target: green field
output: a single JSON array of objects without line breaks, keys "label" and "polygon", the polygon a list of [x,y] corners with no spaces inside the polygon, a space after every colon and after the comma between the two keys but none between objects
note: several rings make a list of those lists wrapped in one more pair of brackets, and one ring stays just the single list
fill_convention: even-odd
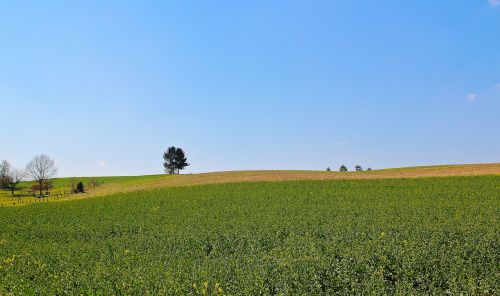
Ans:
[{"label": "green field", "polygon": [[[102,197],[120,193],[133,192],[174,187],[210,184],[241,183],[246,182],[313,180],[354,180],[422,178],[450,176],[474,176],[495,175],[500,176],[500,163],[489,163],[485,164],[467,164],[411,167],[366,171],[334,172],[298,170],[274,170],[218,172],[195,174],[173,175],[117,176],[103,177],[76,177],[52,179],[53,188],[44,199],[38,199],[28,192],[33,182],[26,181],[18,185],[18,190],[14,196],[7,190],[0,190],[0,207],[6,207],[32,204],[33,203],[80,199],[92,197]],[[71,194],[71,184],[75,185],[79,182],[83,182],[86,189],[84,194]],[[99,187],[94,187],[92,181],[97,181]]]},{"label": "green field", "polygon": [[[145,182],[153,182],[157,180],[164,179],[173,176],[159,175],[148,175],[144,176],[120,176],[98,177],[81,177],[59,178],[52,179],[53,187],[51,190],[51,197],[71,190],[71,183],[83,182],[88,190],[90,183],[95,180],[100,186],[117,185],[125,187],[129,187],[138,184],[142,184]],[[0,190],[0,205],[10,206],[14,205],[26,205],[30,200],[34,202],[35,198],[27,193],[32,184],[32,181],[26,181],[19,184],[16,189],[15,193],[13,196],[10,190]],[[76,196],[65,196],[66,200]],[[50,196],[47,200],[50,201]]]},{"label": "green field", "polygon": [[292,295],[303,294],[473,294],[500,295],[500,176],[475,177],[448,177],[409,179],[261,182],[203,185],[116,194],[106,197],[0,209],[0,295],[7,294],[161,294],[184,295],[222,294],[237,295],[280,294]]}]

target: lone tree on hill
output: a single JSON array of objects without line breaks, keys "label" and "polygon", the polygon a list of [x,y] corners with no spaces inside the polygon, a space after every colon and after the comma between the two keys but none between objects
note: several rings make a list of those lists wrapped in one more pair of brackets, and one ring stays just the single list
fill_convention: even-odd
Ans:
[{"label": "lone tree on hill", "polygon": [[356,171],[363,171],[362,167],[360,165],[356,165],[355,168]]},{"label": "lone tree on hill", "polygon": [[181,148],[177,148],[174,146],[167,148],[167,152],[166,150],[163,155],[165,172],[169,174],[175,174],[175,173],[179,174],[181,170],[188,166],[187,159],[184,152]]},{"label": "lone tree on hill", "polygon": [[40,196],[42,196],[42,192],[45,184],[52,178],[56,176],[57,172],[57,168],[55,164],[55,161],[48,156],[44,154],[37,156],[28,164],[26,168],[26,172],[29,177],[36,182],[38,191],[39,189]]},{"label": "lone tree on hill", "polygon": [[344,165],[342,165],[339,170],[339,171],[344,172],[348,171],[347,167]]},{"label": "lone tree on hill", "polygon": [[21,170],[14,168],[15,169],[11,169],[9,173],[8,180],[9,186],[11,190],[11,195],[13,195],[17,185],[23,180],[25,176],[25,172]]}]

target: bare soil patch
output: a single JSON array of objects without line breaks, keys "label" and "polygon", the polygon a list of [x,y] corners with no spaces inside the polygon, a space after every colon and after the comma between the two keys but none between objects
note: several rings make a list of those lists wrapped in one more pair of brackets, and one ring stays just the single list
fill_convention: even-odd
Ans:
[{"label": "bare soil patch", "polygon": [[237,171],[178,175],[165,175],[165,177],[150,181],[129,182],[126,184],[110,184],[100,187],[85,194],[81,197],[100,196],[116,193],[137,191],[161,188],[183,186],[243,182],[277,181],[298,180],[343,180],[366,179],[421,178],[430,177],[453,176],[467,176],[490,175],[500,174],[500,163],[493,163],[491,164],[479,164],[457,165],[433,166],[390,169],[356,172],[342,172],[308,171],[275,170],[263,171]]}]

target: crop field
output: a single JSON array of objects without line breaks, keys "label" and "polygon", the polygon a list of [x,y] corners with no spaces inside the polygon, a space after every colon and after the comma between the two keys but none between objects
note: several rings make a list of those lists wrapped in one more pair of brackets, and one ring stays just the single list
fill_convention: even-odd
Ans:
[{"label": "crop field", "polygon": [[[42,202],[34,198],[32,194],[29,194],[26,187],[21,187],[18,191],[17,189],[13,195],[10,190],[6,189],[0,189],[0,207],[6,206],[10,206],[27,205],[34,202]],[[70,187],[59,187],[51,190],[52,197],[58,196],[68,192],[70,189]],[[68,195],[65,196],[69,197]]]},{"label": "crop field", "polygon": [[[100,197],[120,193],[141,191],[164,188],[208,184],[219,184],[245,182],[308,180],[352,180],[416,178],[422,178],[444,176],[465,176],[500,175],[500,163],[484,164],[450,165],[411,167],[355,172],[337,172],[290,170],[246,171],[236,171],[179,175],[164,175],[124,176],[98,177],[78,177],[53,179],[54,189],[51,190],[51,197],[47,198],[42,202],[81,199],[92,197]],[[36,201],[33,197],[28,195],[12,196],[8,190],[0,190],[0,207],[7,206],[26,205]],[[62,193],[71,191],[71,183],[75,184],[81,181],[86,185],[86,194],[56,196]],[[31,182],[24,182],[19,185],[19,189],[26,189],[31,186]],[[100,185],[95,188],[89,186],[91,181],[96,181]]]},{"label": "crop field", "polygon": [[485,176],[366,180],[320,180],[210,184],[113,194],[104,198],[94,198],[0,209],[0,295],[109,294],[227,295],[380,294],[457,294],[500,295],[500,175]]},{"label": "crop field", "polygon": [[[220,184],[240,182],[282,181],[299,180],[347,180],[370,179],[419,178],[443,176],[466,176],[489,175],[500,175],[500,163],[493,163],[489,164],[448,165],[436,166],[412,167],[356,172],[336,172],[289,170],[285,171],[276,170],[262,171],[236,171],[180,175],[158,175],[131,177],[109,177],[104,180],[105,185],[100,187],[96,190],[89,191],[84,197],[103,196],[116,193],[139,191],[170,187],[210,184]],[[64,184],[68,181],[62,178],[59,184]]]}]

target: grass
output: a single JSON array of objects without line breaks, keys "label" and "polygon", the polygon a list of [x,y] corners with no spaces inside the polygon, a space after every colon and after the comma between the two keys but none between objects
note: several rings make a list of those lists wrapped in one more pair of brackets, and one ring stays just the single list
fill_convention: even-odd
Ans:
[{"label": "grass", "polygon": [[[131,192],[163,188],[207,184],[220,184],[227,183],[273,181],[302,180],[330,180],[373,179],[416,178],[446,176],[500,175],[500,163],[485,164],[447,165],[398,168],[358,172],[336,172],[291,170],[287,171],[238,171],[180,175],[121,176],[113,177],[85,177],[63,178],[53,179],[54,187],[52,196],[71,189],[71,181],[75,183],[81,181],[86,184],[87,193],[79,195],[69,195],[46,199],[45,201],[57,201],[69,199],[79,199],[91,197],[104,196],[117,193]],[[12,198],[9,192],[0,190],[0,205],[8,206],[28,204],[34,200],[30,197],[18,198]],[[90,188],[89,182],[96,179],[100,185],[98,188]],[[20,187],[28,188],[31,182],[23,182]]]},{"label": "grass", "polygon": [[[90,183],[94,180],[104,187],[113,186],[118,186],[124,188],[133,188],[135,184],[141,184],[155,181],[169,177],[165,175],[149,175],[147,176],[121,176],[99,177],[82,177],[60,178],[56,178],[52,180],[54,188],[51,191],[51,196],[53,196],[70,191],[72,182],[76,185],[77,182],[83,182],[88,190],[94,193],[96,192],[100,192],[97,187],[95,190],[89,189]],[[16,192],[13,196],[10,190],[0,190],[0,204],[3,204],[7,206],[17,205],[21,205],[26,204],[29,200],[33,201],[35,199],[31,196],[27,195],[27,189],[31,187],[32,183],[33,182],[27,181],[19,184]],[[80,196],[68,195],[61,199],[73,199]]]},{"label": "grass", "polygon": [[500,176],[477,176],[473,177],[455,177],[371,180],[323,180],[235,183],[188,186],[115,194],[107,197],[0,209],[0,294],[161,294],[184,295],[222,294],[235,295],[278,294],[292,295],[303,294],[473,294],[498,295],[500,278]]}]

